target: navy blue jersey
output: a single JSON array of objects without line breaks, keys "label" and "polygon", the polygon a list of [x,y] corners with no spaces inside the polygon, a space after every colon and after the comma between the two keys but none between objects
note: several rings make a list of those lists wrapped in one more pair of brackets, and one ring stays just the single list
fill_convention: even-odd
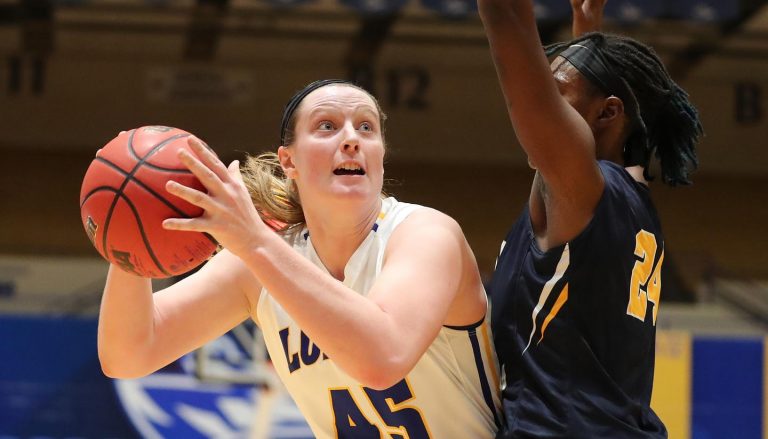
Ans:
[{"label": "navy blue jersey", "polygon": [[579,235],[568,243],[543,252],[537,247],[527,207],[506,237],[490,287],[493,304],[492,320],[497,350],[506,384],[502,394],[508,431],[499,436],[514,438],[655,438],[668,436],[665,427],[650,407],[655,355],[655,323],[658,310],[664,243],[659,220],[646,186],[636,182],[621,166],[608,162],[600,162],[605,188],[591,221]]}]

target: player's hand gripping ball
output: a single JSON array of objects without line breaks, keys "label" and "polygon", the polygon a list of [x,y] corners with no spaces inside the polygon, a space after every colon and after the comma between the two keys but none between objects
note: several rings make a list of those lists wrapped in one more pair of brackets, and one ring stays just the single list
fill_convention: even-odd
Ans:
[{"label": "player's hand gripping ball", "polygon": [[215,240],[207,234],[196,232],[167,230],[162,227],[163,220],[169,218],[190,218],[202,215],[203,210],[167,192],[165,188],[167,180],[174,180],[186,186],[205,191],[204,185],[178,160],[178,149],[188,149],[187,139],[191,134],[180,129],[161,126],[147,126],[121,133],[98,151],[84,177],[80,197],[81,220],[88,236],[98,252],[108,261],[131,273],[147,278],[163,278],[181,274],[193,269],[209,258],[217,248]]}]

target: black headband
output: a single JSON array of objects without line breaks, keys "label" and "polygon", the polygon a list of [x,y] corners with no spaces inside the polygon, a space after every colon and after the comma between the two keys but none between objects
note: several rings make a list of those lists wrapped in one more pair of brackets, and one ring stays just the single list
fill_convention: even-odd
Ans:
[{"label": "black headband", "polygon": [[612,70],[601,53],[591,40],[585,40],[570,46],[557,55],[565,59],[590,81],[608,95],[613,95],[620,98],[624,104],[625,109],[633,123],[636,121],[638,105],[634,95],[623,79]]},{"label": "black headband", "polygon": [[306,96],[318,89],[327,85],[336,84],[345,84],[354,85],[351,81],[340,79],[325,79],[312,82],[294,95],[285,106],[281,122],[280,139],[280,145],[285,147],[285,137],[289,122],[295,111]]},{"label": "black headband", "polygon": [[645,124],[641,115],[638,101],[626,81],[613,71],[600,51],[591,40],[583,40],[570,46],[557,55],[565,59],[572,65],[585,77],[607,95],[612,95],[621,99],[624,105],[624,110],[628,116],[634,133],[629,137],[625,149],[625,165],[629,166],[637,164],[646,165],[649,154]]}]

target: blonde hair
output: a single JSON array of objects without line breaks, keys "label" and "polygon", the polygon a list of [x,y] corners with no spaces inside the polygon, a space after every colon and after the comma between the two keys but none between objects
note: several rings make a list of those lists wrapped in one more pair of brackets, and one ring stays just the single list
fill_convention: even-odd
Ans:
[{"label": "blonde hair", "polygon": [[269,152],[255,156],[248,156],[241,170],[245,184],[255,206],[264,220],[277,230],[285,230],[304,223],[305,219],[298,192],[295,182],[285,176],[276,153]]}]

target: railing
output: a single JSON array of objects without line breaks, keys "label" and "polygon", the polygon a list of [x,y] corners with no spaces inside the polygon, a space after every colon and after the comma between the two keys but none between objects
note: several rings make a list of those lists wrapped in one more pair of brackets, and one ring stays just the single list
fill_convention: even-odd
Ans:
[{"label": "railing", "polygon": [[740,280],[724,278],[714,278],[707,284],[708,293],[713,297],[727,304],[749,318],[752,322],[760,325],[768,331],[768,283],[751,280]]}]

